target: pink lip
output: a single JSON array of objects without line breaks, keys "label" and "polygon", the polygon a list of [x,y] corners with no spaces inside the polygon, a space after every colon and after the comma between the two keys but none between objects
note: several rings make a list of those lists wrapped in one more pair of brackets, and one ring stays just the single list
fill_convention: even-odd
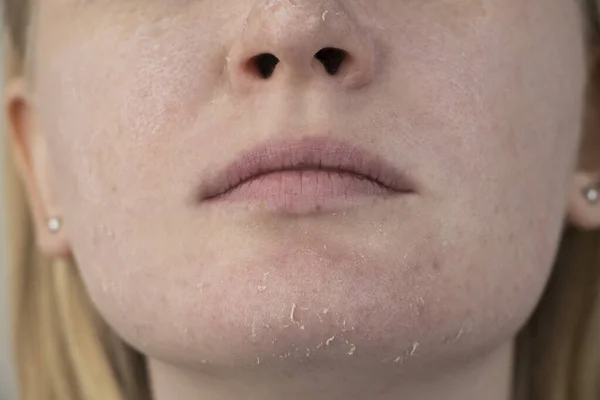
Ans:
[{"label": "pink lip", "polygon": [[202,201],[248,201],[260,204],[273,211],[296,213],[331,210],[350,206],[373,197],[386,197],[410,193],[414,192],[414,186],[406,175],[382,158],[365,150],[342,141],[321,137],[298,140],[286,140],[272,141],[258,146],[242,154],[224,169],[218,172],[202,186],[200,197]]}]

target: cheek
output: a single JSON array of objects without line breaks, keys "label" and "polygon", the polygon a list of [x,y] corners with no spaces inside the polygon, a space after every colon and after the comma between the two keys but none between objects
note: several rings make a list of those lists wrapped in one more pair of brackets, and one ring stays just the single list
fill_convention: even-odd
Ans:
[{"label": "cheek", "polygon": [[[421,127],[426,153],[422,157],[433,162],[435,195],[443,198],[445,215],[440,216],[448,230],[450,248],[446,258],[449,266],[460,265],[443,289],[455,300],[446,303],[466,305],[473,302],[478,327],[497,324],[514,332],[536,305],[553,263],[563,224],[580,134],[585,87],[585,52],[578,26],[578,16],[573,9],[569,14],[549,13],[547,28],[520,30],[523,23],[518,15],[506,15],[506,20],[482,34],[481,42],[444,43],[444,57],[435,57],[416,70],[415,85],[421,111],[434,103],[433,110],[416,117],[414,124]],[[546,14],[539,3],[523,7],[523,16]]]},{"label": "cheek", "polygon": [[44,104],[41,116],[43,126],[53,137],[52,144],[65,186],[61,188],[70,207],[77,207],[82,204],[80,197],[89,202],[121,201],[131,205],[152,194],[142,192],[162,186],[162,190],[180,190],[184,183],[178,173],[185,168],[169,162],[178,158],[200,122],[205,128],[211,124],[210,117],[219,82],[214,78],[219,75],[223,67],[224,56],[216,44],[208,39],[211,26],[204,26],[199,31],[198,26],[175,19],[158,28],[151,24],[127,30],[119,27],[97,31],[93,37],[56,50],[40,55],[49,60],[39,78],[39,101]]}]

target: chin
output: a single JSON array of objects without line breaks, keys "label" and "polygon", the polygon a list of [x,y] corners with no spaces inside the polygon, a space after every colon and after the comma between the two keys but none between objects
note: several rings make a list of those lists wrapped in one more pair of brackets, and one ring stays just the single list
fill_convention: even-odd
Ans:
[{"label": "chin", "polygon": [[279,241],[280,245],[249,252],[230,252],[227,257],[216,257],[210,264],[197,267],[204,270],[203,279],[192,284],[182,279],[138,280],[130,283],[128,300],[137,312],[129,314],[100,298],[101,311],[120,335],[141,352],[162,362],[224,375],[244,371],[268,371],[289,372],[327,368],[371,371],[383,368],[393,368],[398,373],[410,373],[428,365],[468,360],[509,340],[523,323],[530,309],[524,307],[508,316],[503,310],[512,303],[497,304],[493,298],[493,289],[478,288],[465,297],[463,278],[445,273],[454,269],[444,264],[441,251],[421,251],[424,246],[413,246],[410,252],[369,252],[360,246],[296,238],[293,242]]},{"label": "chin", "polygon": [[[518,240],[500,235],[482,240],[478,225],[467,219],[449,219],[444,226],[433,213],[409,206],[403,200],[384,202],[335,215],[276,217],[235,208],[187,221],[176,219],[163,226],[177,226],[179,230],[137,230],[115,229],[115,236],[130,239],[120,241],[109,238],[79,243],[78,260],[86,286],[103,319],[126,341],[148,357],[169,364],[235,375],[240,369],[258,371],[292,371],[304,368],[358,368],[366,372],[390,368],[406,374],[425,366],[465,362],[512,340],[537,305],[552,265],[550,236],[536,240],[537,245],[523,251]],[[490,221],[502,228],[502,221]]]}]

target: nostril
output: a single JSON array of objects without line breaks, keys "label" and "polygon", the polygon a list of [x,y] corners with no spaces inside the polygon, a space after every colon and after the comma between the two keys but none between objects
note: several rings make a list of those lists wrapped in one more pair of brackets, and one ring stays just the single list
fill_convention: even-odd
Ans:
[{"label": "nostril", "polygon": [[336,48],[324,48],[315,54],[315,58],[321,62],[325,68],[327,72],[331,75],[335,75],[339,70],[341,66],[348,56],[348,53],[343,50]]},{"label": "nostril", "polygon": [[270,78],[274,71],[276,66],[279,62],[278,58],[272,54],[268,53],[264,53],[258,55],[254,57],[248,61],[248,68],[254,72],[259,74],[264,80]]}]

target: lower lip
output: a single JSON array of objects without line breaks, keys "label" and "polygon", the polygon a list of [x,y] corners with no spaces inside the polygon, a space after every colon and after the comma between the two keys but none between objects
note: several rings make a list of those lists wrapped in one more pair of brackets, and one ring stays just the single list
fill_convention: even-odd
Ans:
[{"label": "lower lip", "polygon": [[244,183],[229,191],[209,200],[213,202],[243,202],[273,212],[300,214],[315,212],[328,212],[357,205],[367,200],[379,197],[388,197],[400,194],[369,179],[348,173],[334,171],[312,170],[290,170],[275,172],[263,175]]}]

